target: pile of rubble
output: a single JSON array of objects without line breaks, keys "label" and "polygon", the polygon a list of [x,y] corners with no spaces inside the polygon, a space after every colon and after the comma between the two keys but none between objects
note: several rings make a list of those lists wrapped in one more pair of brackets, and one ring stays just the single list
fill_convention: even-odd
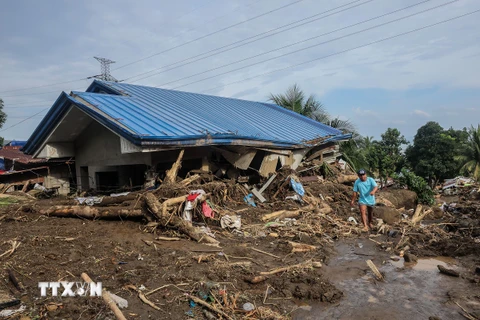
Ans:
[{"label": "pile of rubble", "polygon": [[[223,181],[206,172],[192,172],[183,179],[176,176],[181,165],[180,159],[172,166],[161,183],[146,191],[128,192],[106,196],[84,194],[72,199],[39,201],[17,205],[11,211],[59,217],[79,217],[93,219],[124,219],[142,221],[142,232],[150,237],[142,239],[147,246],[163,257],[170,256],[171,247],[167,244],[188,239],[193,240],[184,261],[177,258],[164,280],[168,282],[155,289],[148,290],[130,277],[121,276],[122,289],[138,296],[138,300],[159,311],[167,308],[151,298],[162,291],[166,302],[171,289],[177,290],[175,301],[189,304],[188,316],[195,316],[193,309],[199,306],[205,319],[234,319],[243,317],[251,319],[288,319],[295,306],[280,302],[293,299],[337,302],[343,294],[322,277],[321,268],[330,255],[334,240],[346,237],[357,237],[362,235],[357,210],[349,205],[353,183],[357,177],[350,171],[316,160],[293,170],[286,166],[255,184],[237,177]],[[416,195],[409,190],[384,190],[379,192],[376,214],[378,221],[376,229],[368,237],[380,247],[393,254],[442,255],[478,254],[479,225],[478,204],[467,202],[427,208],[416,204]],[[83,271],[105,279],[107,289],[111,276],[87,264]],[[21,243],[17,240],[5,255],[11,256]],[[121,313],[115,304],[110,304],[116,314]],[[477,194],[469,192],[468,197],[475,198]],[[460,240],[464,246],[457,246]],[[138,260],[143,259],[138,253]]]}]

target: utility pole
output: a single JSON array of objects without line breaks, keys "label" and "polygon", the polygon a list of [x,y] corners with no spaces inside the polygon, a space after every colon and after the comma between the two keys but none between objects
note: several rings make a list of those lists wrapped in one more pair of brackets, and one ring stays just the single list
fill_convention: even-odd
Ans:
[{"label": "utility pole", "polygon": [[101,66],[101,74],[93,77],[99,79],[106,81],[111,81],[118,82],[118,80],[111,75],[110,72],[110,64],[115,63],[115,61],[110,60],[110,59],[98,57],[94,57],[96,60],[100,62]]}]

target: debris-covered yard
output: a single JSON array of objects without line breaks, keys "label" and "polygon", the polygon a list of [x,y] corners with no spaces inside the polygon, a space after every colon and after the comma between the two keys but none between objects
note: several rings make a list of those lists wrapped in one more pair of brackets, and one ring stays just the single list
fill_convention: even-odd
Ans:
[{"label": "debris-covered yard", "polygon": [[[62,281],[81,282],[83,272],[113,295],[125,319],[322,319],[326,318],[351,319],[402,319],[408,316],[415,319],[477,319],[480,315],[480,236],[479,195],[475,185],[461,188],[457,195],[437,196],[438,204],[430,208],[416,204],[416,193],[402,189],[384,189],[378,193],[376,216],[379,224],[368,233],[360,232],[358,208],[350,208],[351,186],[356,177],[327,164],[310,168],[284,169],[250,189],[234,180],[219,180],[207,174],[199,174],[163,184],[158,189],[111,196],[85,194],[79,199],[60,197],[38,200],[18,191],[1,198],[0,226],[2,233],[0,260],[2,267],[2,317],[14,319],[118,319],[102,297],[42,297],[37,283],[44,281]],[[251,191],[269,199],[263,203]],[[426,261],[435,265],[421,270]],[[440,259],[439,268],[431,258]]]}]

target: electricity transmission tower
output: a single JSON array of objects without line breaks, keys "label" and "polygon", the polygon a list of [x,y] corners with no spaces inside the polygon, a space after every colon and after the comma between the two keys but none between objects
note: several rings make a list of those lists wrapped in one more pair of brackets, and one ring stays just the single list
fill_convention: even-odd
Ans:
[{"label": "electricity transmission tower", "polygon": [[98,57],[94,57],[96,60],[100,62],[101,66],[101,74],[93,77],[106,81],[111,81],[118,82],[118,80],[111,75],[110,72],[110,64],[115,63],[115,61],[110,60],[110,59]]}]

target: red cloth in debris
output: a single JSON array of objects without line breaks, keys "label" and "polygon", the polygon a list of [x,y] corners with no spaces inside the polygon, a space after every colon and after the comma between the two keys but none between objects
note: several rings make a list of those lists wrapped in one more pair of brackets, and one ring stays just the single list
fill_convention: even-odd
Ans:
[{"label": "red cloth in debris", "polygon": [[205,200],[202,204],[202,211],[205,217],[212,218],[214,218],[214,212],[211,207],[210,207],[206,201]]},{"label": "red cloth in debris", "polygon": [[187,197],[187,201],[193,202],[200,194],[199,193],[195,193],[193,194],[189,194]]}]

